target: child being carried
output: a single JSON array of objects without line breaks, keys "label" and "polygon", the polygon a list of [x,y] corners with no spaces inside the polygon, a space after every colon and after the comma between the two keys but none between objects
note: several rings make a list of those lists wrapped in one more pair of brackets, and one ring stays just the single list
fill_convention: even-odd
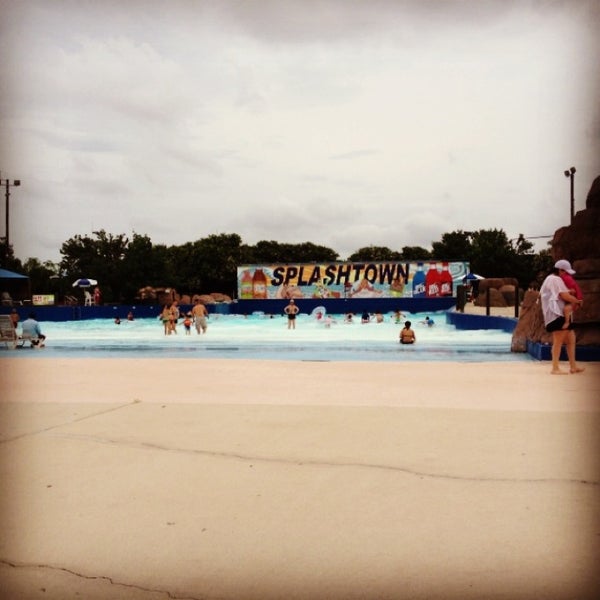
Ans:
[{"label": "child being carried", "polygon": [[571,294],[576,297],[580,304],[570,303],[565,303],[564,312],[565,324],[563,325],[563,329],[568,329],[573,320],[573,314],[576,309],[581,306],[583,299],[583,295],[579,286],[572,276],[577,272],[571,268],[571,264],[565,260],[560,260],[555,265],[556,268],[561,270],[560,276]]}]

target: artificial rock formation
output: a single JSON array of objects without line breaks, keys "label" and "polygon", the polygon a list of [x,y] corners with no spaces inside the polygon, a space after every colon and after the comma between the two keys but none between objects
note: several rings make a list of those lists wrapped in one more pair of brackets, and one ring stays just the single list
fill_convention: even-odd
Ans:
[{"label": "artificial rock formation", "polygon": [[[551,244],[551,253],[553,260],[568,259],[576,273],[575,278],[582,290],[584,301],[583,306],[574,312],[574,321],[576,337],[578,346],[600,345],[600,176],[593,183],[586,200],[586,208],[575,215],[571,224],[556,231]],[[526,293],[521,307],[520,318],[512,337],[512,351],[517,352],[526,352],[527,341],[547,343],[551,343],[551,334],[545,332],[538,292],[530,290]]]},{"label": "artificial rock formation", "polygon": [[198,300],[204,304],[214,304],[222,302],[231,303],[232,299],[228,295],[220,293],[202,294],[204,295],[195,294],[191,296],[187,294],[180,295],[174,288],[169,288],[146,286],[138,291],[136,298],[142,302],[149,303],[155,302],[161,305],[171,303],[176,300],[179,304],[188,305],[194,303]]},{"label": "artificial rock formation", "polygon": [[[483,307],[488,305],[491,307],[503,307],[514,306],[515,298],[515,289],[518,289],[518,279],[511,277],[505,277],[501,278],[486,278],[478,282],[478,294],[474,301],[474,305]],[[487,297],[489,294],[489,301]]]}]

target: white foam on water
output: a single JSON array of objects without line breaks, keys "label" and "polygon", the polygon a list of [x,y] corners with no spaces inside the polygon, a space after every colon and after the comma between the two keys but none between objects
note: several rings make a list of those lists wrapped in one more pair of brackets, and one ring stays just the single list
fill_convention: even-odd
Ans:
[{"label": "white foam on water", "polygon": [[391,313],[386,315],[383,323],[360,324],[360,315],[355,316],[352,324],[344,323],[342,315],[333,315],[334,321],[329,328],[313,315],[301,314],[296,318],[296,330],[287,330],[287,317],[279,315],[211,315],[208,321],[208,332],[199,336],[192,326],[191,335],[186,335],[181,321],[177,327],[177,334],[165,335],[161,319],[122,320],[118,326],[112,319],[102,319],[60,322],[42,322],[41,327],[47,338],[46,348],[40,352],[17,351],[20,355],[96,357],[116,356],[129,357],[248,358],[274,360],[304,360],[325,361],[330,360],[361,361],[440,360],[473,362],[507,360],[530,360],[529,355],[510,353],[511,334],[498,330],[459,330],[448,324],[444,313],[428,313],[435,321],[433,328],[419,323],[426,317],[425,313],[407,315],[417,336],[417,343],[411,347],[398,344],[398,336],[403,324],[396,324]]}]

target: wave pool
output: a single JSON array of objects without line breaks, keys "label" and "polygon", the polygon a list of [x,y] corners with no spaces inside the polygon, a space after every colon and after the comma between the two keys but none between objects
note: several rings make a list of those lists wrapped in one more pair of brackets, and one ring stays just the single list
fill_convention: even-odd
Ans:
[{"label": "wave pool", "polygon": [[208,320],[207,334],[198,335],[192,326],[191,335],[186,335],[182,322],[177,325],[177,334],[165,335],[160,318],[123,320],[118,325],[111,319],[100,319],[64,322],[40,322],[42,330],[47,337],[45,348],[38,350],[24,348],[3,350],[0,356],[72,357],[185,358],[208,359],[212,358],[319,361],[450,361],[475,362],[532,360],[528,354],[510,352],[511,334],[498,330],[459,330],[446,323],[445,313],[428,313],[435,321],[433,328],[420,323],[427,314],[410,314],[406,317],[412,322],[418,342],[411,346],[398,344],[398,336],[402,325],[394,323],[392,313],[384,315],[384,322],[360,324],[360,315],[355,316],[353,323],[343,323],[343,316],[332,315],[333,321],[329,327],[313,315],[299,314],[295,330],[287,330],[287,318],[281,315],[254,314],[249,316],[212,314]]}]

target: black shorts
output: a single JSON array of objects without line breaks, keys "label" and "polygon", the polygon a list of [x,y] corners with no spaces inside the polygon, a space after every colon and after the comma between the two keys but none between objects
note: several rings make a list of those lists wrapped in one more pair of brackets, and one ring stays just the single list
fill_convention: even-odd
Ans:
[{"label": "black shorts", "polygon": [[[549,323],[546,327],[546,332],[552,332],[562,330],[565,323],[565,318],[566,317],[562,316]],[[568,329],[573,329],[573,325],[571,322],[567,328]]]}]

